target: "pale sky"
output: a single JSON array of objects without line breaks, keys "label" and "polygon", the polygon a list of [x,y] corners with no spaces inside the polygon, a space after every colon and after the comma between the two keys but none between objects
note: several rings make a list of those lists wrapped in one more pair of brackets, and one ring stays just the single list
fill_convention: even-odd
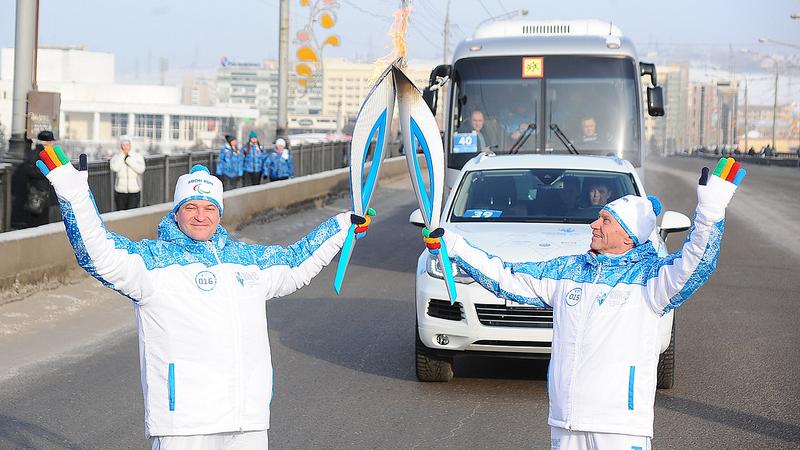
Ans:
[{"label": "pale sky", "polygon": [[[112,0],[40,0],[40,44],[45,45],[82,45],[91,50],[115,52],[118,76],[132,73],[138,65],[140,72],[157,71],[159,57],[169,58],[169,69],[214,68],[223,55],[234,61],[257,62],[264,58],[277,58],[278,0],[272,0]],[[766,54],[781,53],[797,61],[800,49],[758,43],[759,36],[800,46],[800,20],[791,19],[789,14],[800,13],[800,1],[778,0],[585,0],[452,0],[450,4],[451,42],[456,43],[471,34],[475,26],[486,18],[527,7],[529,19],[572,19],[593,18],[612,21],[633,39],[639,49],[649,49],[657,41],[664,48],[703,49],[710,54],[728,54],[730,46]],[[400,4],[399,0],[339,0],[338,21],[332,31],[341,36],[342,44],[339,48],[326,47],[324,55],[363,59],[381,57],[389,52],[389,39],[386,35],[392,11]],[[413,8],[409,37],[409,60],[441,61],[442,57],[442,27],[447,0],[410,0]],[[0,47],[14,47],[15,0],[0,0]],[[292,34],[308,20],[308,8],[301,7],[298,0],[291,0]]]}]

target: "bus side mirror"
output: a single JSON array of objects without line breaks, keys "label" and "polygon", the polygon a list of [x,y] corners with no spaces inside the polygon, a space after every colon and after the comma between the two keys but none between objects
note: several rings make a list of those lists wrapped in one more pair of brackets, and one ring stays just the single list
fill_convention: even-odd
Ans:
[{"label": "bus side mirror", "polygon": [[659,86],[654,87],[647,87],[647,100],[648,112],[650,116],[659,117],[665,114],[662,88]]},{"label": "bus side mirror", "polygon": [[432,91],[429,87],[424,88],[422,93],[423,99],[428,106],[431,111],[434,115],[436,114],[438,97],[438,90]]},{"label": "bus side mirror", "polygon": [[640,70],[640,76],[649,75],[652,87],[658,85],[655,65],[651,63],[639,62]]},{"label": "bus side mirror", "polygon": [[423,98],[426,103],[433,114],[435,115],[436,113],[438,97],[438,90],[451,75],[452,66],[448,64],[437,65],[431,72],[428,86],[423,91]]}]

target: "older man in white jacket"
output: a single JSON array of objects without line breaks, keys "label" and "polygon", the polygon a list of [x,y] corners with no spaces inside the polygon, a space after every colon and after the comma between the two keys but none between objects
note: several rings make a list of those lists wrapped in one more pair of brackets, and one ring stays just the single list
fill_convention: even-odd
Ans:
[{"label": "older man in white jacket", "polygon": [[591,250],[585,254],[561,257],[542,262],[507,263],[476,248],[452,231],[434,230],[426,242],[434,252],[441,243],[435,237],[441,237],[455,263],[495,295],[517,302],[553,308],[553,344],[548,376],[549,416],[552,449],[567,450],[592,449],[649,449],[653,432],[654,406],[659,352],[658,321],[661,316],[679,306],[707,281],[716,266],[724,227],[725,210],[745,172],[732,160],[722,162],[711,178],[705,168],[697,190],[698,202],[693,226],[681,251],[660,258],[650,241],[661,206],[657,199],[628,195],[607,204],[592,225]]},{"label": "older man in white jacket", "polygon": [[270,408],[274,387],[267,327],[265,300],[289,294],[309,283],[341,248],[351,222],[367,226],[369,221],[343,212],[327,220],[295,244],[285,247],[247,244],[233,239],[219,223],[224,208],[222,183],[203,166],[197,166],[177,180],[173,210],[163,218],[158,228],[158,239],[135,242],[106,229],[97,211],[87,181],[87,172],[75,170],[67,158],[60,158],[62,163],[49,161],[37,163],[54,187],[58,196],[68,237],[74,249],[79,265],[105,285],[133,301],[138,327],[141,374],[145,411],[145,431],[155,449],[198,449],[267,448]]}]

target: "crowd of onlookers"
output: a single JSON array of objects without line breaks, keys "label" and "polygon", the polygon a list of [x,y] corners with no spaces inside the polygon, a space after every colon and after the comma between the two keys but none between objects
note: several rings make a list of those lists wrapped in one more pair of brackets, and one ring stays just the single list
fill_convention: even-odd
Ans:
[{"label": "crowd of onlookers", "polygon": [[[225,143],[219,151],[215,173],[223,182],[224,190],[260,184],[264,181],[282,180],[294,177],[294,166],[291,154],[284,139],[278,139],[268,148],[260,144],[256,131],[251,131],[246,144],[239,148],[236,137],[225,136]],[[36,166],[39,152],[48,147],[56,145],[57,141],[51,131],[43,131],[38,134],[35,146],[25,153],[23,161],[14,168],[11,180],[11,229],[21,229],[43,225],[51,222],[50,207],[58,202],[50,183]],[[110,170],[115,174],[114,193],[115,210],[125,210],[139,207],[141,203],[142,177],[146,168],[145,160],[142,154],[132,146],[132,140],[127,136],[120,136],[119,141],[119,150],[114,152],[109,162]]]},{"label": "crowd of onlookers", "polygon": [[[745,151],[741,150],[738,145],[734,146],[697,146],[686,149],[684,153],[689,155],[696,154],[702,154],[726,156],[740,156],[744,155],[752,157],[759,157],[766,158],[779,156],[779,154],[771,145],[767,144],[757,150],[752,145]],[[800,158],[800,146],[787,153],[780,153],[780,156],[794,156]]]},{"label": "crowd of onlookers", "polygon": [[262,180],[274,181],[287,179],[294,176],[294,167],[291,154],[287,148],[285,140],[281,138],[277,139],[271,149],[264,148],[259,142],[257,134],[254,130],[249,134],[247,143],[239,148],[237,140],[234,136],[225,135],[226,144],[220,149],[219,157],[217,163],[216,175],[221,179],[225,190],[261,184]]}]

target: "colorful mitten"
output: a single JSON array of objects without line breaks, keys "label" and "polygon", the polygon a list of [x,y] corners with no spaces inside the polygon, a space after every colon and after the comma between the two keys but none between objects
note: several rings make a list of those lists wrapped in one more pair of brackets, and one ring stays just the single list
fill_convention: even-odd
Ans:
[{"label": "colorful mitten", "polygon": [[698,192],[698,208],[715,220],[720,219],[724,216],[725,209],[730,201],[737,188],[746,175],[746,171],[732,158],[726,158],[722,157],[719,161],[713,173],[709,177],[709,170],[705,166],[702,170],[697,192]]},{"label": "colorful mitten", "polygon": [[438,255],[441,248],[441,239],[444,234],[444,229],[440,228],[436,228],[435,230],[431,231],[426,228],[423,228],[422,233],[424,238],[423,239],[429,252],[433,255]]},{"label": "colorful mitten", "polygon": [[363,238],[366,234],[368,230],[369,226],[371,222],[371,217],[376,216],[376,211],[372,208],[368,208],[366,214],[366,218],[355,214],[351,214],[351,222],[356,226],[354,230],[355,235],[357,239]]}]

